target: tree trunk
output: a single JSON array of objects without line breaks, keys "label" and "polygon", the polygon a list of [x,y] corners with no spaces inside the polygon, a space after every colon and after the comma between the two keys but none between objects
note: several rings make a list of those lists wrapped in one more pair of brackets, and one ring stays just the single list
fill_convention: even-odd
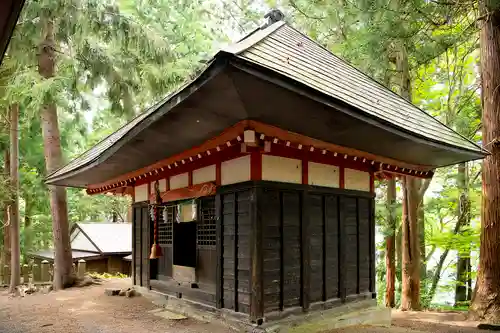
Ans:
[{"label": "tree trunk", "polygon": [[418,205],[417,212],[418,216],[419,234],[419,244],[420,258],[421,262],[420,264],[420,268],[421,290],[426,291],[428,287],[427,282],[427,255],[426,251],[425,230],[425,217],[424,196],[427,190],[430,185],[432,179],[427,179],[418,181],[418,195],[417,199]]},{"label": "tree trunk", "polygon": [[[470,261],[470,247],[467,246],[459,251],[457,259],[456,272],[455,306],[459,306],[468,300],[469,288],[468,283],[469,279]],[[460,193],[459,192],[457,215],[460,222],[460,228],[459,233],[460,233],[467,229],[470,224],[470,205],[468,192],[467,167],[466,162],[458,164],[457,177],[457,183]]]},{"label": "tree trunk", "polygon": [[470,316],[474,319],[500,322],[500,193],[500,140],[500,112],[498,108],[500,101],[499,89],[500,85],[500,14],[498,2],[494,0],[480,0],[480,14],[483,18],[480,36],[482,95],[483,112],[482,117],[482,140],[484,147],[492,153],[484,159],[482,170],[482,180],[483,188],[479,268],[477,278],[477,288],[470,309]]},{"label": "tree trunk", "polygon": [[[54,289],[58,290],[72,285],[75,277],[72,272],[72,257],[69,236],[69,229],[67,203],[66,191],[64,187],[49,186],[51,210],[53,223],[53,239],[55,251],[54,268]],[[57,108],[54,101],[47,97],[41,111],[41,123],[47,174],[50,174],[59,168],[63,166],[62,152],[58,122]],[[55,52],[54,29],[53,21],[45,21],[43,27],[44,39],[40,46],[38,62],[38,69],[41,76],[46,79],[53,77],[55,68]]]},{"label": "tree trunk", "polygon": [[[31,250],[32,246],[32,240],[31,219],[31,213],[32,207],[31,200],[28,196],[24,198],[25,203],[25,207],[24,228],[24,253],[26,254],[27,253]],[[28,259],[26,255],[25,254],[24,258],[25,265],[26,264],[28,264]]]},{"label": "tree trunk", "polygon": [[[3,257],[2,264],[10,266],[11,258],[10,223],[9,221],[10,217],[9,212],[11,204],[11,200],[9,199],[3,203],[3,219],[4,223],[3,238],[3,250],[2,257]],[[4,154],[4,170],[6,179],[10,179],[10,156],[9,149],[6,148]],[[6,190],[10,192],[10,187]]]},{"label": "tree trunk", "polygon": [[[419,199],[419,203],[417,211],[417,217],[419,229],[419,241],[420,263],[420,280],[422,284],[422,290],[427,290],[427,271],[426,252],[425,229],[425,214],[423,200],[423,196]],[[423,183],[421,180],[419,183]]]},{"label": "tree trunk", "polygon": [[402,252],[402,283],[401,306],[401,310],[405,311],[410,310],[420,310],[420,261],[418,223],[417,218],[417,208],[418,202],[417,181],[414,177],[404,177],[403,188],[403,208],[402,231],[403,235]]},{"label": "tree trunk", "polygon": [[19,106],[15,104],[10,107],[9,117],[10,121],[10,184],[12,191],[12,198],[10,212],[10,232],[11,236],[10,240],[11,244],[11,276],[9,290],[10,294],[14,292],[20,283],[20,239],[19,230],[20,226],[19,221],[19,128]]},{"label": "tree trunk", "polygon": [[[402,278],[402,244],[403,240],[402,233],[402,223],[398,224],[400,225],[396,229],[396,277],[399,282],[397,286],[397,293],[401,295],[401,290],[402,284],[401,286]],[[402,210],[406,209],[405,205],[402,205]],[[404,211],[403,214],[404,216]]]},{"label": "tree trunk", "polygon": [[429,291],[427,295],[428,297],[427,302],[428,302],[427,306],[431,304],[436,292],[437,286],[440,280],[442,269],[445,261],[449,253],[449,248],[446,248],[440,256],[438,263],[435,268],[430,287]]},{"label": "tree trunk", "polygon": [[[418,209],[421,199],[419,182],[414,177],[403,177],[403,191],[404,195],[403,202],[402,235],[402,260],[401,271],[402,277],[401,308],[403,311],[408,310],[416,310],[420,309],[420,247],[418,225]],[[398,41],[396,47],[396,70],[400,76],[399,85],[400,83],[400,95],[404,98],[411,102],[411,81],[410,70],[406,46],[403,41]]]},{"label": "tree trunk", "polygon": [[386,285],[385,306],[391,308],[395,307],[395,239],[396,235],[395,206],[394,208],[396,197],[396,183],[394,178],[388,179],[387,192],[387,203],[388,213],[387,220],[388,227],[386,239],[386,249],[385,253],[386,259]]},{"label": "tree trunk", "polygon": [[[428,295],[428,301],[429,305],[432,301],[438,284],[441,276],[441,272],[445,261],[449,253],[451,246],[451,242],[445,245],[445,249],[441,255],[435,269]],[[456,222],[453,232],[454,236],[458,234],[461,228],[461,219],[459,218]]]}]

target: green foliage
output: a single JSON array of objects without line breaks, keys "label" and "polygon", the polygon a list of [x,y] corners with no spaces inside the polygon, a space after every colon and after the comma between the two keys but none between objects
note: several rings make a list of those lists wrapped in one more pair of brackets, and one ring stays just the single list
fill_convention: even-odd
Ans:
[{"label": "green foliage", "polygon": [[436,311],[454,311],[467,312],[469,308],[469,304],[467,302],[466,304],[458,306],[452,306],[445,304],[438,304],[431,306],[433,307],[429,309],[431,310]]},{"label": "green foliage", "polygon": [[[21,105],[21,219],[28,217],[31,223],[22,233],[23,240],[32,239],[31,247],[23,252],[51,246],[50,207],[44,179],[45,168],[39,119],[39,106],[49,99],[56,102],[58,109],[61,137],[66,159],[73,158],[120,127],[142,110],[162,98],[200,68],[202,60],[209,58],[217,46],[251,31],[261,23],[263,15],[272,6],[283,10],[288,21],[323,45],[396,92],[401,90],[395,64],[396,55],[402,47],[406,50],[409,60],[413,102],[475,143],[481,140],[481,107],[479,94],[477,36],[475,21],[476,9],[460,5],[450,6],[437,1],[363,0],[342,0],[338,2],[297,0],[226,1],[132,0],[33,0],[27,2],[0,72],[0,147],[3,152],[8,144],[8,125],[5,109],[14,102]],[[467,163],[467,191],[458,187],[456,166],[439,169],[424,200],[426,253],[434,259],[447,248],[454,253],[466,250],[477,253],[479,237],[480,191],[480,163]],[[108,196],[88,196],[80,188],[68,191],[69,213],[71,222],[84,221],[126,220],[128,198]],[[379,299],[385,292],[385,264],[383,238],[394,233],[387,223],[388,210],[394,210],[398,230],[401,218],[401,192],[399,187],[396,202],[393,207],[387,207],[385,182],[379,182],[376,189],[376,214],[378,235],[377,278]],[[41,80],[37,67],[41,22],[49,18],[55,21],[57,74],[52,78]],[[470,201],[470,226],[455,234],[461,196],[465,191]],[[434,297],[428,287],[436,277],[435,260],[428,260],[426,280],[422,294],[423,303],[429,305]],[[6,174],[4,169],[0,174],[0,203],[6,204],[10,196]],[[439,285],[438,291],[454,287],[454,276]],[[451,259],[447,275],[454,269],[455,258]],[[0,157],[0,168],[5,164],[3,153]],[[397,276],[402,276],[398,265]]]},{"label": "green foliage", "polygon": [[[46,174],[39,115],[40,106],[50,100],[57,104],[62,147],[66,160],[72,159],[117,129],[144,109],[156,102],[178,86],[201,66],[200,61],[213,53],[215,38],[225,39],[218,25],[207,24],[218,2],[165,0],[146,1],[142,0],[44,0],[27,2],[21,15],[0,71],[0,149],[3,153],[8,147],[8,123],[5,110],[13,103],[19,103],[21,114],[21,132],[20,143],[21,221],[27,221],[21,232],[23,253],[52,246],[50,204],[44,178]],[[88,196],[81,190],[71,188],[68,192],[69,217],[71,222],[86,221],[127,221],[128,197]],[[55,35],[56,72],[53,78],[42,79],[38,72],[38,57],[43,26],[49,20],[54,23]],[[0,178],[4,191],[0,191],[0,208],[4,211],[10,196],[6,174],[2,171]],[[0,167],[4,165],[2,154]]]}]

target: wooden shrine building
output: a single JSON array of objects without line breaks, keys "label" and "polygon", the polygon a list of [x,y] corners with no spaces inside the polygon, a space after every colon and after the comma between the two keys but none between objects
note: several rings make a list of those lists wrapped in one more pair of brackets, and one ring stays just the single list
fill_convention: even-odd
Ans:
[{"label": "wooden shrine building", "polygon": [[[287,313],[310,311],[336,306],[349,301],[375,297],[375,254],[374,179],[383,174],[405,175],[424,178],[431,177],[435,168],[484,157],[486,152],[432,117],[354,68],[284,22],[280,11],[272,11],[267,23],[236,43],[218,52],[196,78],[47,178],[48,184],[86,188],[89,194],[111,193],[132,195],[134,202],[132,267],[134,284],[205,306],[212,311],[230,312],[247,321],[258,324],[278,318]],[[159,246],[161,253],[157,258],[150,259],[153,242]]]}]

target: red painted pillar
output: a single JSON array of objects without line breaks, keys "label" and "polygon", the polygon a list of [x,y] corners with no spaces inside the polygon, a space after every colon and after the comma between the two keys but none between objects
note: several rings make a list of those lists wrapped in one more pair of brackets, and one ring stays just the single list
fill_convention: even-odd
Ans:
[{"label": "red painted pillar", "polygon": [[262,180],[262,155],[260,151],[256,149],[251,152],[250,160],[251,158],[251,180]]}]

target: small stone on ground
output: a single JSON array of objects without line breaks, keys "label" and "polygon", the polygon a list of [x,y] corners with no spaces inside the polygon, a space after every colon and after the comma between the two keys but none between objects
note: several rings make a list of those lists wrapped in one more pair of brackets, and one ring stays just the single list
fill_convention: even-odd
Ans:
[{"label": "small stone on ground", "polygon": [[37,293],[24,297],[9,298],[7,290],[0,290],[0,333],[143,333],[231,333],[235,332],[217,322],[209,323],[200,322],[190,318],[183,320],[171,320],[154,315],[154,311],[166,311],[162,308],[158,308],[149,300],[144,297],[108,297],[104,289],[119,290],[131,288],[131,279],[107,279],[102,281],[102,285],[93,285],[82,288],[72,288],[47,294]]},{"label": "small stone on ground", "polygon": [[155,315],[166,319],[173,320],[182,320],[187,319],[187,317],[183,315],[172,312],[166,310],[159,312],[153,314]]},{"label": "small stone on ground", "polygon": [[108,296],[115,296],[119,294],[120,290],[121,289],[106,288],[105,290],[105,294]]}]

